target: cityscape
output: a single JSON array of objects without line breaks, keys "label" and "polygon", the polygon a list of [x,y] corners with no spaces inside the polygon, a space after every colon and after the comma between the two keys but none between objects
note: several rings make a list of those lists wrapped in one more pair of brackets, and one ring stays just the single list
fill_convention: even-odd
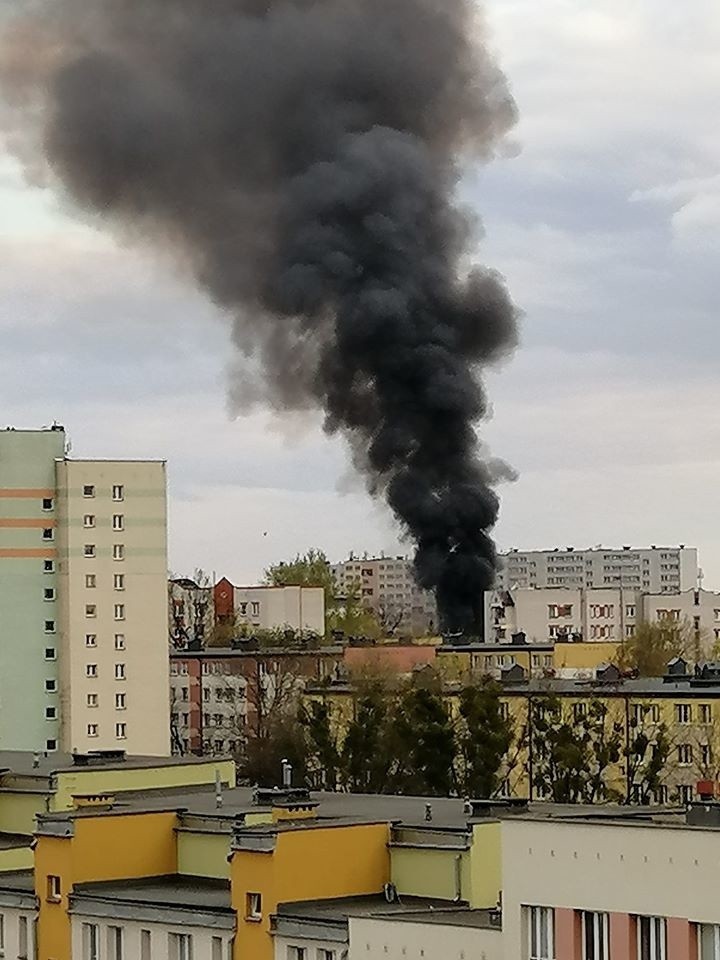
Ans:
[{"label": "cityscape", "polygon": [[720,542],[715,494],[720,467],[716,258],[720,233],[720,142],[715,133],[720,12],[712,0],[578,3],[520,0],[14,0],[0,17],[0,617],[0,960],[720,960],[720,910],[713,890],[720,857]]}]

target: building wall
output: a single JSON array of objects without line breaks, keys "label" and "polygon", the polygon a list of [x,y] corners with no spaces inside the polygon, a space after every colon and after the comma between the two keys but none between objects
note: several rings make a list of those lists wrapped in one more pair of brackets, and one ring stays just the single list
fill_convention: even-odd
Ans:
[{"label": "building wall", "polygon": [[391,878],[401,895],[428,897],[451,900],[459,895],[460,899],[470,899],[471,889],[470,851],[455,848],[441,849],[429,849],[426,845],[412,848],[391,847]]},{"label": "building wall", "polygon": [[324,591],[323,587],[279,586],[263,586],[247,587],[235,586],[234,591],[234,609],[238,624],[266,630],[273,630],[286,628],[298,631],[314,633],[321,636],[325,634],[325,612]]},{"label": "building wall", "polygon": [[585,676],[589,678],[593,676],[597,667],[605,663],[616,662],[619,648],[619,644],[615,642],[594,641],[575,643],[556,643],[553,652],[553,670],[556,677],[572,679]]},{"label": "building wall", "polygon": [[38,812],[46,812],[50,794],[40,791],[13,790],[4,786],[0,792],[0,832],[27,834],[32,834],[35,828],[35,817]]},{"label": "building wall", "polygon": [[708,656],[715,641],[720,640],[720,593],[698,589],[693,589],[671,595],[665,594],[650,594],[643,597],[643,618],[649,622],[662,622],[683,623],[697,631],[703,643],[703,652]]},{"label": "building wall", "polygon": [[[322,828],[314,827],[279,832],[274,851],[264,853],[236,849],[232,854],[231,867],[232,903],[238,914],[238,928],[235,940],[234,960],[273,960],[273,946],[270,930],[270,917],[276,910],[279,903],[307,899],[316,899],[378,893],[390,879],[390,860],[388,852],[389,828],[387,824],[360,824]],[[246,919],[246,897],[249,892],[259,892],[262,897],[262,919],[258,921]]]},{"label": "building wall", "polygon": [[[506,958],[525,957],[521,907],[525,905],[547,906],[571,911],[584,910],[610,913],[612,926],[627,926],[635,915],[657,916],[694,922],[719,923],[720,915],[715,888],[715,879],[720,847],[718,831],[651,824],[644,826],[616,822],[576,823],[541,820],[510,819],[503,821],[503,921]],[[580,960],[580,954],[568,948],[558,952],[557,960]],[[690,960],[687,953],[669,951],[669,960]],[[613,951],[613,960],[632,960],[628,951]]]},{"label": "building wall", "polygon": [[[0,431],[0,749],[40,751],[57,748],[59,736],[59,700],[57,688],[58,613],[56,564],[57,508],[55,489],[55,458],[65,456],[65,435],[62,429],[37,431]],[[45,599],[47,591],[51,591],[55,599]],[[44,530],[49,530],[52,539],[45,539]],[[43,500],[50,500],[49,508],[44,508]]]},{"label": "building wall", "polygon": [[[170,752],[168,715],[167,562],[166,482],[164,462],[61,461],[56,467],[61,526],[59,553],[61,609],[61,665],[63,729],[63,746],[65,750],[124,749],[130,754],[166,755]],[[113,487],[122,487],[122,500],[113,500]],[[114,529],[116,517],[121,517],[122,529]],[[94,666],[98,676],[87,676]],[[114,551],[121,549],[122,560]],[[95,491],[89,497],[85,488]],[[124,577],[120,587],[117,578]]]},{"label": "building wall", "polygon": [[505,589],[517,586],[542,588],[559,586],[571,588],[587,587],[620,587],[648,592],[679,592],[697,587],[698,571],[697,549],[681,545],[676,547],[656,546],[649,548],[628,548],[617,549],[600,547],[586,550],[565,549],[520,551],[512,550],[502,555],[502,566],[498,579],[498,587]]},{"label": "building wall", "polygon": [[350,944],[349,960],[416,960],[440,958],[444,960],[480,960],[520,960],[522,954],[504,954],[502,930],[482,929],[468,925],[404,920],[400,921],[390,918],[358,918],[349,918]]},{"label": "building wall", "polygon": [[72,916],[72,958],[84,958],[83,947],[83,924],[97,925],[102,957],[106,956],[105,949],[111,927],[120,927],[122,931],[124,957],[134,960],[141,960],[141,931],[148,931],[150,935],[151,960],[176,960],[169,947],[170,935],[176,933],[191,937],[191,956],[197,960],[232,960],[232,933],[218,929],[195,926],[190,924],[154,923],[145,922],[137,923],[124,918],[107,920],[79,913]]},{"label": "building wall", "polygon": [[[39,903],[38,944],[38,960],[74,960],[68,898],[75,883],[163,875],[177,872],[177,849],[175,840],[176,814],[160,812],[149,814],[79,817],[68,823],[69,835],[60,837],[39,833],[35,853],[35,888]],[[51,902],[47,896],[49,876],[60,877],[61,896],[59,902]]]},{"label": "building wall", "polygon": [[230,866],[228,860],[230,844],[230,835],[222,833],[214,834],[206,832],[194,832],[184,829],[178,833],[178,872],[187,875],[230,879]]},{"label": "building wall", "polygon": [[341,960],[344,955],[347,959],[347,942],[339,942],[335,940],[322,940],[280,935],[276,933],[274,937],[274,960],[294,960],[296,954],[293,948],[300,947],[307,951],[306,956],[308,960],[324,959],[326,955],[325,951],[329,951],[335,960]]},{"label": "building wall", "polygon": [[352,558],[331,567],[340,594],[355,588],[359,593],[363,604],[380,615],[381,623],[394,628],[400,634],[420,635],[438,630],[437,609],[434,596],[418,587],[414,577],[412,561],[405,557],[382,557],[361,559]]}]

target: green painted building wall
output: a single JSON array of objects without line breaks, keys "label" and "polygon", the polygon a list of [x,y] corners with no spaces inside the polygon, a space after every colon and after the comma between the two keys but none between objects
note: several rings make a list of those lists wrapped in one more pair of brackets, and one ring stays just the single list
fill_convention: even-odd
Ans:
[{"label": "green painted building wall", "polygon": [[[58,614],[54,524],[56,516],[55,485],[55,460],[65,455],[65,435],[61,428],[40,431],[0,430],[0,749],[42,751],[53,748],[58,742],[60,710],[59,695],[51,689],[58,686],[57,647]],[[53,530],[52,539],[47,539],[44,530]]]}]

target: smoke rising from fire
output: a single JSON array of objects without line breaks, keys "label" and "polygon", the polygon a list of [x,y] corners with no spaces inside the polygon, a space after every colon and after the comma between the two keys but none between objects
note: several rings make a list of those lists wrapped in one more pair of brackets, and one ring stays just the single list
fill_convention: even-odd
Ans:
[{"label": "smoke rising from fire", "polygon": [[516,116],[503,74],[485,45],[473,0],[87,0],[37,0],[6,29],[1,81],[14,107],[24,157],[42,157],[74,202],[125,234],[175,253],[213,300],[230,314],[237,349],[259,363],[270,403],[284,409],[321,406],[327,430],[349,438],[355,462],[416,544],[415,567],[420,585],[435,591],[444,629],[472,631],[479,618],[483,592],[493,581],[497,555],[490,534],[499,513],[493,482],[497,464],[485,459],[473,425],[489,412],[480,370],[515,346],[517,316],[500,278],[490,270],[466,267],[474,223],[455,201],[460,160],[487,159]]}]

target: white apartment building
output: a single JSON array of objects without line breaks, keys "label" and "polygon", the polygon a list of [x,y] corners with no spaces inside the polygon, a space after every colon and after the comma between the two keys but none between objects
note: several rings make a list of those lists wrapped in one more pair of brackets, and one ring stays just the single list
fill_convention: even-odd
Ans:
[{"label": "white apartment building", "polygon": [[382,626],[392,632],[418,635],[437,630],[438,622],[436,603],[433,594],[418,587],[414,577],[412,561],[405,557],[356,558],[351,555],[349,559],[332,566],[332,572],[340,595],[352,588],[358,590],[363,603],[377,614]]},{"label": "white apartment building", "polygon": [[663,592],[654,594],[623,588],[517,588],[486,593],[486,641],[492,643],[510,642],[514,633],[523,632],[529,642],[546,642],[550,640],[620,641],[633,637],[639,623],[668,620],[686,624],[696,630],[709,648],[712,642],[720,639],[720,593],[696,589],[673,593]]},{"label": "white apartment building", "polygon": [[233,590],[236,621],[241,626],[245,625],[264,630],[289,629],[306,633],[312,633],[322,636],[325,632],[325,603],[324,590],[321,586],[235,586]]},{"label": "white apartment building", "polygon": [[618,587],[652,593],[675,593],[695,588],[698,584],[698,549],[681,544],[675,547],[654,545],[649,548],[633,548],[626,545],[619,549],[599,546],[583,550],[571,547],[549,550],[511,550],[501,555],[502,568],[498,576],[498,588],[505,589],[520,587],[567,587],[572,589]]},{"label": "white apartment building", "polygon": [[58,524],[57,537],[59,609],[59,690],[62,750],[82,752],[101,749],[121,749],[136,755],[169,755],[170,749],[168,677],[166,471],[164,462],[132,461],[58,461],[57,466]]}]

